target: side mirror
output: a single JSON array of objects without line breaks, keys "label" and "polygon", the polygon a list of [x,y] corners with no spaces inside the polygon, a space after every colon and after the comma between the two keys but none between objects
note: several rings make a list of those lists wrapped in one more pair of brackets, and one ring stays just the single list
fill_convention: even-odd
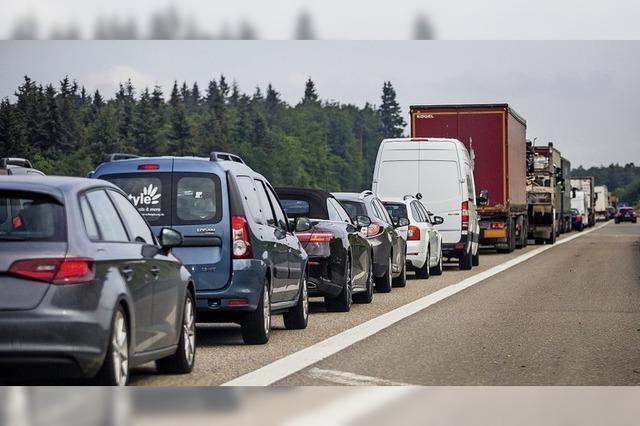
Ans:
[{"label": "side mirror", "polygon": [[483,206],[485,206],[489,204],[489,191],[485,189],[483,190],[481,190],[477,200],[478,201],[478,205]]},{"label": "side mirror", "polygon": [[162,228],[160,232],[159,241],[160,246],[165,249],[169,249],[175,247],[181,246],[183,243],[183,236],[177,231],[171,228]]},{"label": "side mirror", "polygon": [[310,220],[308,218],[304,217],[299,217],[295,219],[294,226],[294,231],[297,232],[304,232],[308,231],[312,229],[312,225]]},{"label": "side mirror", "polygon": [[368,216],[364,216],[360,215],[355,217],[355,224],[357,228],[362,228],[367,227],[371,225],[371,220]]},{"label": "side mirror", "polygon": [[409,219],[405,217],[401,217],[397,219],[397,222],[396,227],[399,228],[408,226],[410,223]]},{"label": "side mirror", "polygon": [[435,225],[439,225],[443,223],[444,223],[444,218],[440,216],[434,216],[432,220],[433,224]]}]

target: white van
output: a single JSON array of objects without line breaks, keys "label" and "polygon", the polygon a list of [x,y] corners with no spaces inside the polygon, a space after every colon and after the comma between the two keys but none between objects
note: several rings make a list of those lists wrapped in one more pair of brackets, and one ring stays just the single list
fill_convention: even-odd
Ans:
[{"label": "white van", "polygon": [[373,176],[373,192],[384,201],[402,200],[405,195],[412,195],[419,199],[430,213],[443,217],[445,221],[437,227],[442,235],[442,249],[444,257],[458,259],[460,268],[467,270],[479,264],[479,222],[476,210],[475,186],[473,176],[473,165],[467,150],[461,142],[455,139],[432,138],[416,139],[384,139],[379,148]]}]

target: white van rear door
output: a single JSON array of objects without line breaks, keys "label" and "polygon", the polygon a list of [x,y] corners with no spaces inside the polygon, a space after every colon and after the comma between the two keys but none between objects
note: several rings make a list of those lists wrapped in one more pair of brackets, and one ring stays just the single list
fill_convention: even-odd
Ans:
[{"label": "white van rear door", "polygon": [[419,160],[420,144],[413,142],[387,142],[383,147],[377,166],[376,174],[373,187],[374,193],[382,200],[396,200],[401,199],[406,195],[416,195],[419,190]]}]

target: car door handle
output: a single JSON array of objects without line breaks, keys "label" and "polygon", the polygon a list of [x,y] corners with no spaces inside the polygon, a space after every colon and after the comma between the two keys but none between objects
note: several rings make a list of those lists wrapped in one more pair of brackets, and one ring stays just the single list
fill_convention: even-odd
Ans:
[{"label": "car door handle", "polygon": [[133,274],[134,272],[132,268],[127,267],[127,268],[122,269],[121,272],[126,281],[131,281],[132,277],[133,279]]},{"label": "car door handle", "polygon": [[159,268],[156,266],[155,266],[150,269],[150,271],[151,273],[156,280],[158,279],[160,272],[160,268]]}]

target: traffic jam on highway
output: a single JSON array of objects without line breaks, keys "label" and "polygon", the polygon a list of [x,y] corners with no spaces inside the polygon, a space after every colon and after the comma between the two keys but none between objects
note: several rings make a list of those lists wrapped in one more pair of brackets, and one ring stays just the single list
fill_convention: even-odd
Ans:
[{"label": "traffic jam on highway", "polygon": [[243,342],[248,345],[268,344],[272,330],[272,316],[281,315],[286,330],[306,329],[310,320],[310,298],[322,298],[327,311],[348,313],[354,304],[371,304],[378,297],[408,285],[407,271],[420,280],[447,273],[444,265],[456,264],[460,271],[480,266],[482,252],[510,253],[531,243],[553,245],[561,234],[593,227],[597,220],[638,221],[633,209],[619,204],[593,177],[571,177],[571,164],[552,142],[541,146],[527,140],[526,121],[507,104],[419,105],[410,107],[411,137],[380,141],[371,187],[359,193],[330,192],[331,188],[273,187],[268,180],[233,153],[214,152],[208,157],[146,157],[110,153],[87,178],[45,176],[23,158],[0,159],[0,293],[0,381],[82,378],[106,385],[127,385],[133,368],[155,362],[157,373],[183,375],[193,371],[198,345],[196,323],[239,323]]}]

